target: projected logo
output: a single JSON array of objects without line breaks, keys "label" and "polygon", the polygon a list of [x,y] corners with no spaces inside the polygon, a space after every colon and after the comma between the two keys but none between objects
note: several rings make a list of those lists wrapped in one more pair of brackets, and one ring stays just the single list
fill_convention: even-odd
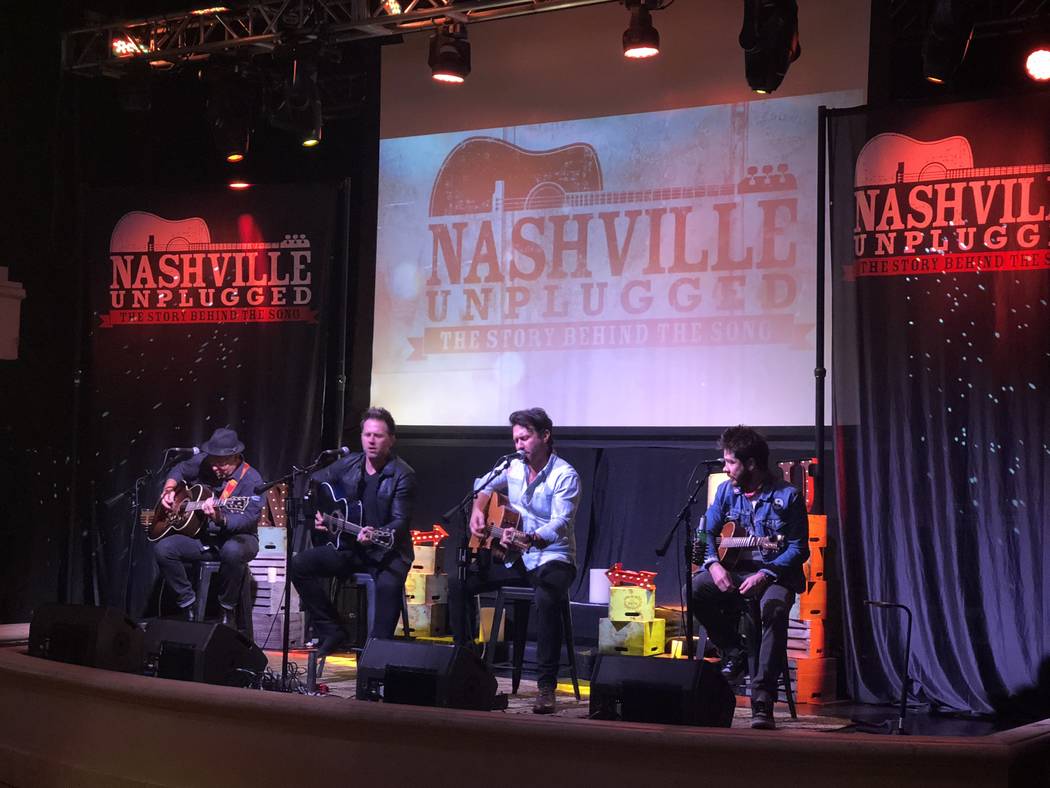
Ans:
[{"label": "projected logo", "polygon": [[1050,268],[1050,228],[1046,223],[1050,198],[1050,164],[975,167],[970,142],[959,135],[925,143],[903,134],[890,133],[878,135],[867,142],[856,159],[854,182],[855,207],[854,260],[850,274],[857,276],[895,276],[952,273],[982,273]]},{"label": "projected logo", "polygon": [[[116,223],[111,234],[109,259],[111,274],[108,292],[109,311],[100,315],[102,327],[220,323],[317,322],[317,312],[310,307],[313,300],[310,243],[304,234],[288,234],[279,242],[247,240],[213,243],[207,222],[201,218],[169,220],[150,213],[135,211],[127,213]],[[249,216],[241,216],[239,221],[242,237],[260,236]]]},{"label": "projected logo", "polygon": [[796,323],[801,273],[796,270],[799,186],[787,163],[745,166],[746,176],[736,181],[609,191],[596,148],[581,142],[534,152],[495,137],[471,137],[448,152],[435,177],[429,199],[430,266],[423,290],[426,319],[421,336],[408,336],[414,361],[432,354],[711,345],[781,344],[808,348],[812,322]]}]

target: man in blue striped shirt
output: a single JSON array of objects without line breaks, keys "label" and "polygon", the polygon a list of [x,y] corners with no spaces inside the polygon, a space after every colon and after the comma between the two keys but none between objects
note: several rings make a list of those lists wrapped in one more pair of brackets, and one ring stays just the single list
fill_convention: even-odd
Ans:
[{"label": "man in blue striped shirt", "polygon": [[491,495],[497,492],[506,494],[510,507],[521,515],[521,533],[504,532],[502,542],[504,546],[522,550],[508,563],[493,562],[472,569],[464,584],[455,579],[450,582],[450,618],[456,643],[470,645],[478,627],[473,618],[474,605],[464,605],[464,597],[505,586],[530,586],[534,588],[538,619],[538,695],[533,712],[545,714],[553,713],[560,651],[563,637],[561,611],[576,573],[573,525],[580,497],[580,480],[575,469],[554,452],[553,423],[544,409],[538,407],[514,412],[509,416],[514,444],[519,455],[484,487],[475,500],[470,522],[471,533],[482,539],[486,534],[486,511]]}]

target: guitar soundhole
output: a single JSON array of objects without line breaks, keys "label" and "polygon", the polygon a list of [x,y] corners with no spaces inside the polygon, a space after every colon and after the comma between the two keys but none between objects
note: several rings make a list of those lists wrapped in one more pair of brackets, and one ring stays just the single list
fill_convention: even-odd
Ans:
[{"label": "guitar soundhole", "polygon": [[566,203],[566,193],[557,183],[546,182],[538,185],[531,190],[526,198],[526,210],[537,210],[558,209],[564,207]]}]

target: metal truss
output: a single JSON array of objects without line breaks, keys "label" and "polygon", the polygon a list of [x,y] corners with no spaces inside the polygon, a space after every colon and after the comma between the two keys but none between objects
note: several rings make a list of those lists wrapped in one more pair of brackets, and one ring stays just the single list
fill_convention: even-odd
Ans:
[{"label": "metal truss", "polygon": [[[1050,0],[960,0],[972,4],[976,21],[974,31],[975,37],[992,37],[1016,34],[1031,29],[1034,24],[1050,22]],[[921,41],[926,32],[926,27],[930,9],[933,4],[930,0],[886,0],[884,6],[891,22],[891,32],[894,43],[913,43]]]},{"label": "metal truss", "polygon": [[267,52],[284,45],[316,43],[336,44],[369,38],[389,37],[455,23],[465,24],[613,2],[618,0],[270,0],[232,8],[212,7],[172,15],[119,22],[68,32],[62,38],[62,64],[65,69],[80,73],[121,77],[134,64],[163,68],[241,50]]}]

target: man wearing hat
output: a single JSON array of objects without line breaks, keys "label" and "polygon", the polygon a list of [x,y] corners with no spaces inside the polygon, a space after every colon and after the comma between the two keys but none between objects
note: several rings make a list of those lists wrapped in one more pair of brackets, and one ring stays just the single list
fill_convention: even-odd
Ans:
[{"label": "man wearing hat", "polygon": [[[153,544],[160,571],[188,620],[195,620],[196,594],[188,578],[184,562],[197,562],[214,559],[209,551],[217,552],[221,563],[218,581],[219,601],[222,608],[222,624],[234,625],[233,612],[238,602],[248,562],[257,555],[259,548],[257,528],[262,509],[262,500],[255,492],[256,487],[263,484],[260,474],[243,459],[244,446],[233,429],[219,427],[200,448],[200,453],[176,465],[164,485],[160,504],[170,510],[174,505],[176,488],[181,484],[188,486],[201,484],[214,493],[199,509],[207,519],[207,528],[196,538],[177,533],[169,535]],[[248,499],[242,511],[226,510],[221,503],[232,497]]]}]

